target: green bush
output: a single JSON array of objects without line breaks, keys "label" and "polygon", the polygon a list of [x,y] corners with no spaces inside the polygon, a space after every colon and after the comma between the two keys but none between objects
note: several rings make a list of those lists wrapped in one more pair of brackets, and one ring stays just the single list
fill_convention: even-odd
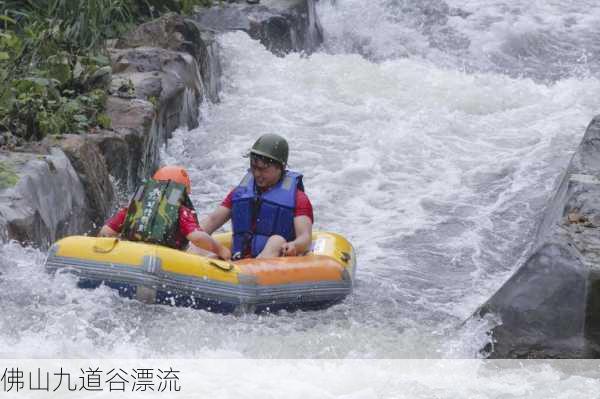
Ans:
[{"label": "green bush", "polygon": [[19,177],[12,166],[0,160],[0,189],[3,189],[15,186],[19,180]]},{"label": "green bush", "polygon": [[136,17],[146,17],[155,18],[164,13],[169,12],[174,12],[184,14],[191,14],[195,6],[206,7],[211,6],[214,2],[211,0],[132,0],[132,2]]}]

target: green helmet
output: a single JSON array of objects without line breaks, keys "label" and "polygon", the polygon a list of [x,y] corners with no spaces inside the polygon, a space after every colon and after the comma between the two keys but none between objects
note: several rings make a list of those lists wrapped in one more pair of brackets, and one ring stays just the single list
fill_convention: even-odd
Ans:
[{"label": "green helmet", "polygon": [[250,154],[254,154],[271,159],[281,164],[285,167],[287,164],[289,149],[286,139],[276,134],[264,134],[255,142],[250,151]]}]

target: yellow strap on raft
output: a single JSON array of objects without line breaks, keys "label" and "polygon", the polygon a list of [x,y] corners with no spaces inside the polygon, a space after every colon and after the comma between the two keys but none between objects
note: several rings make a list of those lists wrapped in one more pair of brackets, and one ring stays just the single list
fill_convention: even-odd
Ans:
[{"label": "yellow strap on raft", "polygon": [[212,266],[213,266],[225,271],[231,271],[234,267],[235,266],[231,263],[222,261],[218,261],[210,260],[208,263]]},{"label": "yellow strap on raft", "polygon": [[[118,237],[111,240],[110,240],[106,238],[101,238],[103,239],[97,239],[96,242],[93,247],[93,250],[98,253],[108,253],[112,251],[116,246],[119,241]],[[100,245],[103,244],[105,245]]]}]

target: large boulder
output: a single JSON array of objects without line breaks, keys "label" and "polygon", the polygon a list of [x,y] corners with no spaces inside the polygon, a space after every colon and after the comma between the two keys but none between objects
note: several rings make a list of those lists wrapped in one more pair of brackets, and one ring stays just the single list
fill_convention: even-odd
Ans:
[{"label": "large boulder", "polygon": [[190,54],[198,64],[203,85],[207,90],[206,95],[214,102],[218,101],[218,87],[220,75],[220,65],[218,57],[218,48],[213,31],[202,30],[194,20],[185,18],[180,15],[171,13],[165,15],[158,19],[142,24],[118,41],[115,46],[118,49],[128,49],[146,47],[154,47],[177,52]]},{"label": "large boulder", "polygon": [[262,0],[259,5],[248,4],[244,1],[221,3],[212,7],[199,10],[192,16],[202,28],[223,32],[235,30],[242,30],[246,32],[253,38],[260,41],[266,48],[278,55],[283,55],[293,51],[311,53],[315,51],[322,42],[322,32],[317,17],[314,0]]},{"label": "large boulder", "polygon": [[115,47],[121,49],[143,47],[153,47],[189,53],[197,59],[200,59],[206,56],[206,49],[201,37],[200,29],[193,21],[177,14],[169,13],[155,20],[142,24],[117,41]]},{"label": "large boulder", "polygon": [[537,233],[531,255],[517,271],[476,313],[479,317],[490,313],[500,316],[501,324],[492,329],[493,344],[486,348],[491,357],[552,357],[557,358],[586,357],[599,357],[600,351],[600,116],[596,116],[591,122],[566,172],[555,196],[547,208]]},{"label": "large boulder", "polygon": [[113,61],[113,93],[119,93],[119,88],[130,83],[133,87],[133,95],[137,98],[150,101],[157,107],[159,114],[158,124],[162,126],[168,134],[180,126],[186,126],[191,129],[198,125],[198,112],[199,106],[203,99],[203,86],[196,61],[188,54],[157,48],[143,47],[134,49],[114,50],[110,53]]},{"label": "large boulder", "polygon": [[0,237],[4,241],[13,239],[25,244],[30,244],[46,248],[58,238],[71,234],[81,234],[94,228],[88,217],[85,189],[66,155],[59,148],[52,148],[49,155],[29,153],[0,152]]}]

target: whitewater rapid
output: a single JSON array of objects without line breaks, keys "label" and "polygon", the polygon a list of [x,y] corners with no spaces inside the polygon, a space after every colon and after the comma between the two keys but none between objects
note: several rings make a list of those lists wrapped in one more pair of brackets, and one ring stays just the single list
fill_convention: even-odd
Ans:
[{"label": "whitewater rapid", "polygon": [[315,210],[315,228],[340,232],[354,244],[358,257],[357,282],[353,296],[325,311],[235,316],[143,304],[122,298],[106,287],[93,291],[78,290],[71,276],[48,277],[42,267],[45,253],[11,244],[0,247],[0,306],[0,351],[3,356],[34,357],[376,358],[477,357],[487,338],[486,329],[494,322],[462,324],[511,274],[525,255],[540,216],[587,125],[600,108],[596,34],[600,13],[592,2],[580,9],[565,2],[444,2],[336,0],[319,2],[318,11],[326,38],[322,50],[309,56],[294,54],[278,58],[240,31],[219,37],[224,75],[220,104],[203,104],[201,125],[195,130],[178,130],[163,153],[163,162],[187,165],[193,181],[193,200],[200,215],[214,209],[244,174],[248,161],[242,156],[261,133],[284,135],[290,142],[290,168],[304,173],[306,190]]}]

